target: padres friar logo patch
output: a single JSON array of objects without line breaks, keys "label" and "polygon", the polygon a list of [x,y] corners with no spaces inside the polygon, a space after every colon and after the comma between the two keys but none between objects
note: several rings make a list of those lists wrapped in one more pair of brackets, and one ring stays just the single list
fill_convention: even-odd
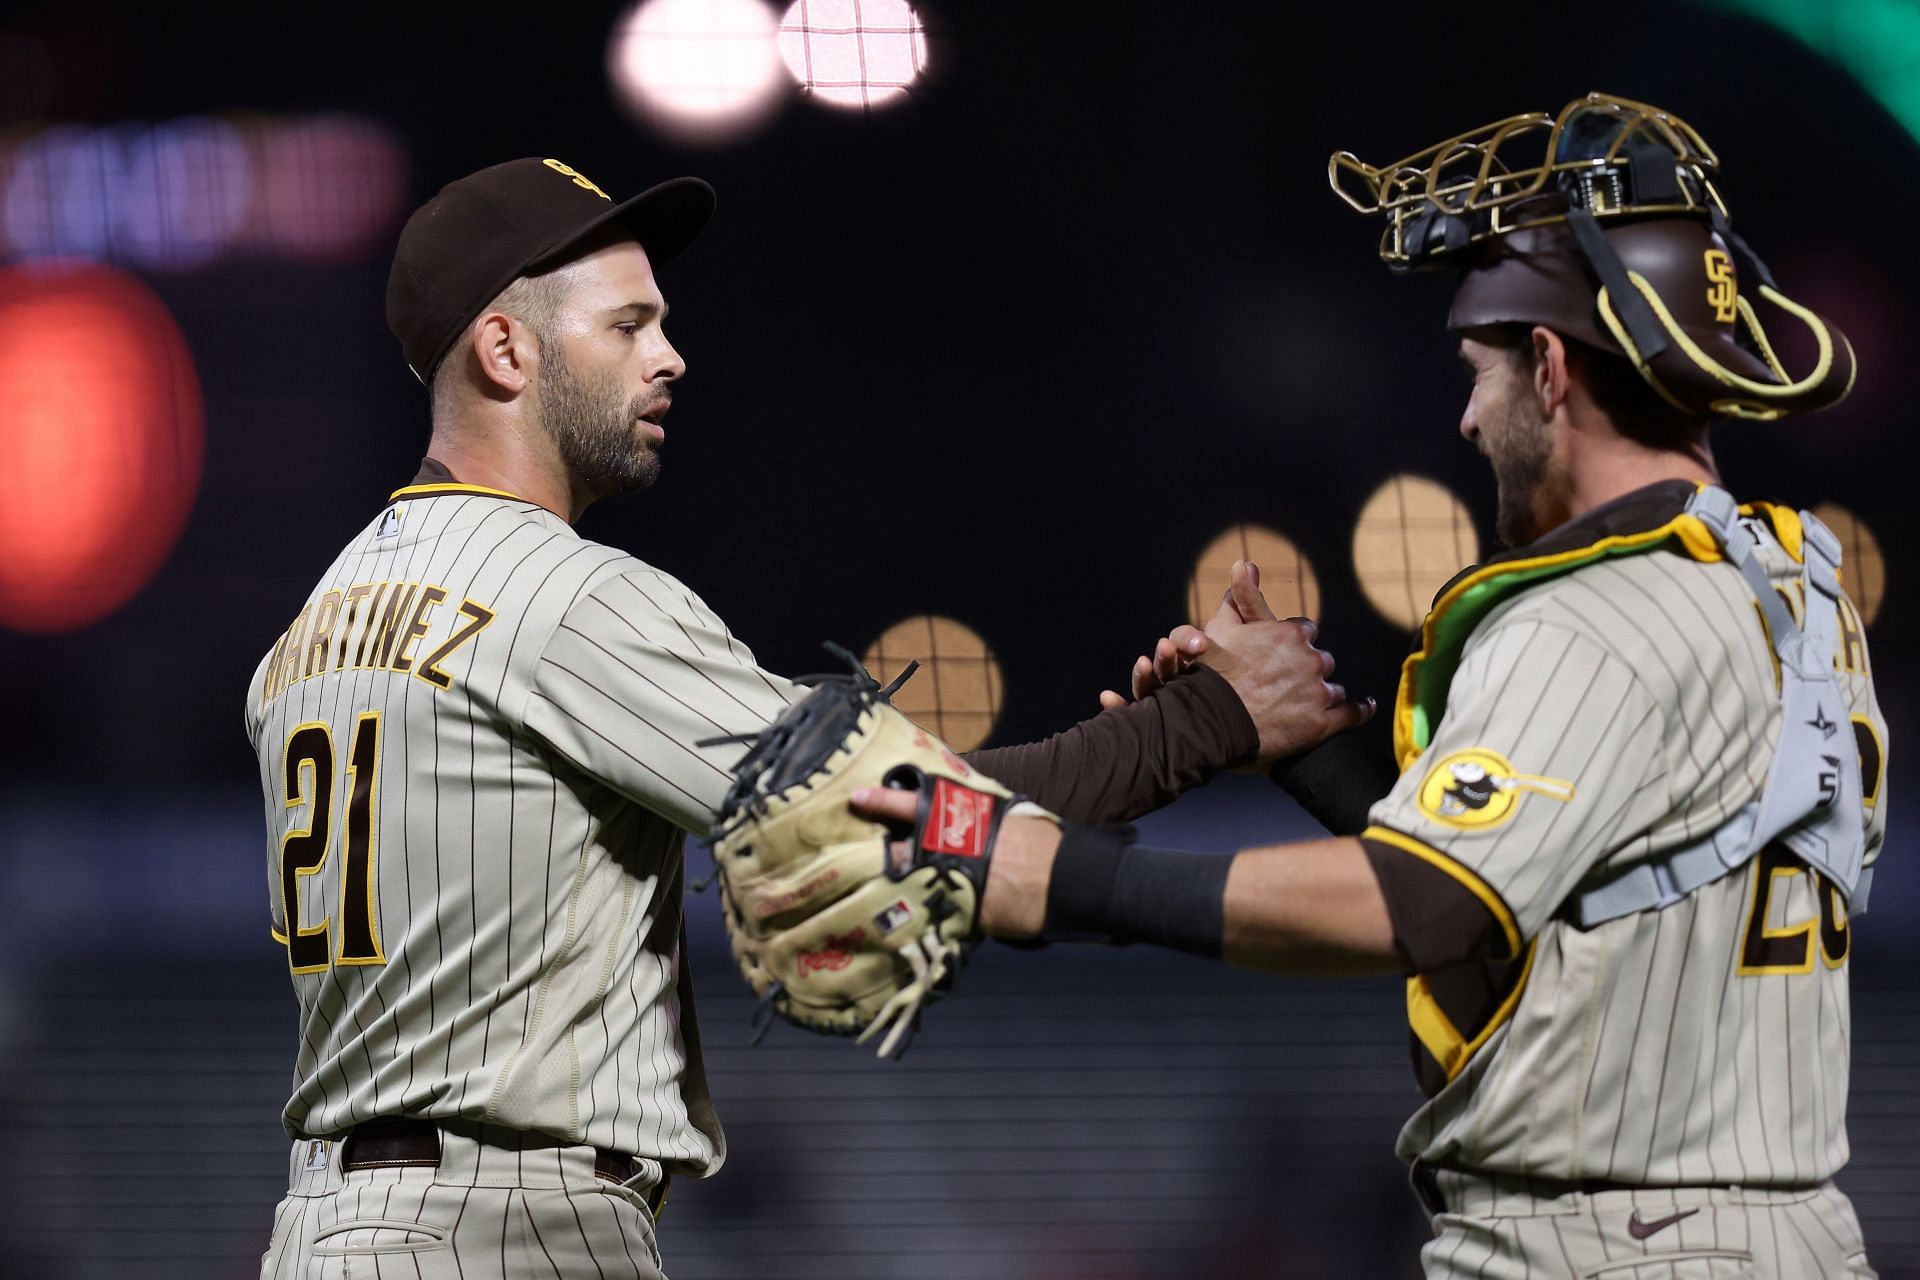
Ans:
[{"label": "padres friar logo patch", "polygon": [[1475,748],[1449,753],[1432,768],[1420,787],[1417,804],[1424,815],[1440,823],[1464,829],[1481,829],[1496,826],[1509,819],[1524,795],[1534,792],[1563,803],[1573,799],[1575,789],[1571,783],[1542,776],[1520,773],[1502,756],[1487,749]]}]

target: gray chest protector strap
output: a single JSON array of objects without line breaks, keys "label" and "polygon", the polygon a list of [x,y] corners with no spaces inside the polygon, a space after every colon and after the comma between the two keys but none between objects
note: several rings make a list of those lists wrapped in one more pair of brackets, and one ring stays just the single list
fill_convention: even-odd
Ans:
[{"label": "gray chest protector strap", "polygon": [[1663,852],[1575,889],[1563,913],[1581,928],[1643,911],[1664,908],[1697,889],[1741,868],[1769,843],[1778,841],[1840,890],[1853,914],[1865,913],[1872,871],[1864,865],[1865,842],[1860,767],[1848,707],[1835,673],[1840,551],[1838,540],[1816,517],[1802,511],[1804,618],[1798,622],[1755,554],[1756,536],[1741,522],[1736,502],[1724,489],[1708,486],[1697,492],[1687,508],[1714,536],[1727,560],[1742,572],[1769,627],[1780,670],[1783,717],[1778,742],[1761,793],[1703,841]]}]

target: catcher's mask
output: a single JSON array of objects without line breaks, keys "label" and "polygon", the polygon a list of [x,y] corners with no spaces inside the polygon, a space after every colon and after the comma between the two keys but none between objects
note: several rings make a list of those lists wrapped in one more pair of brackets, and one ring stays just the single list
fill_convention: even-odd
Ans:
[{"label": "catcher's mask", "polygon": [[[1726,205],[1716,188],[1719,160],[1698,133],[1677,116],[1645,104],[1594,92],[1567,105],[1556,118],[1540,113],[1515,116],[1441,142],[1385,167],[1369,166],[1347,151],[1331,156],[1328,172],[1334,191],[1361,213],[1387,215],[1379,256],[1396,270],[1449,269],[1463,273],[1447,322],[1454,331],[1501,323],[1537,324],[1626,357],[1661,397],[1688,415],[1769,420],[1831,406],[1850,392],[1856,370],[1852,349],[1838,328],[1781,293],[1765,265],[1730,227]],[[1760,298],[1805,324],[1817,351],[1811,370],[1795,377],[1777,357],[1743,282]]]}]

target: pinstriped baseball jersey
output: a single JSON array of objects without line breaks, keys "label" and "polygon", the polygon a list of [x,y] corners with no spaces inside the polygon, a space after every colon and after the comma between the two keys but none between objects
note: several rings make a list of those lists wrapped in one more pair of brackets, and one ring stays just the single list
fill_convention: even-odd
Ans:
[{"label": "pinstriped baseball jersey", "polygon": [[331,1136],[378,1115],[479,1121],[656,1159],[673,1170],[702,1176],[720,1165],[725,1143],[708,1099],[681,946],[683,831],[706,828],[740,746],[697,747],[697,740],[759,728],[790,701],[790,685],[764,672],[692,591],[629,555],[584,539],[556,515],[507,494],[457,484],[410,486],[344,549],[253,676],[245,713],[265,792],[273,935],[285,942],[300,1007],[301,1040],[284,1125],[293,1136]]},{"label": "pinstriped baseball jersey", "polygon": [[[1422,975],[1409,985],[1409,1012],[1429,1100],[1405,1126],[1398,1148],[1405,1159],[1563,1180],[1599,1179],[1638,1184],[1804,1184],[1828,1178],[1848,1157],[1844,1121],[1849,1067],[1848,926],[1843,899],[1815,873],[1771,846],[1750,864],[1669,906],[1579,931],[1559,914],[1571,890],[1594,872],[1698,841],[1755,798],[1764,782],[1782,717],[1775,657],[1751,593],[1733,566],[1657,551],[1601,561],[1537,585],[1498,605],[1469,638],[1430,744],[1373,812],[1371,836],[1446,870],[1488,904],[1505,935],[1506,958]],[[1861,752],[1868,862],[1884,843],[1886,727],[1874,697],[1861,620],[1844,600],[1836,662],[1852,721],[1823,727],[1835,748]],[[1796,610],[1798,525],[1787,513],[1779,529],[1750,514],[1763,563]]]}]

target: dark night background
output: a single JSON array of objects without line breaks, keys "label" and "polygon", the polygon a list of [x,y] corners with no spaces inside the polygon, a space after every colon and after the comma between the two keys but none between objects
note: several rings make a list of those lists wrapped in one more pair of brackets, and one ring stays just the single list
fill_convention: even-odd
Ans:
[{"label": "dark night background", "polygon": [[[902,616],[938,611],[981,632],[1006,669],[998,743],[1028,740],[1073,723],[1182,612],[1194,555],[1225,526],[1257,521],[1292,537],[1319,572],[1324,635],[1351,687],[1387,700],[1408,637],[1366,604],[1347,550],[1361,503],[1397,471],[1445,483],[1490,537],[1493,485],[1455,428],[1464,398],[1436,281],[1394,279],[1373,255],[1377,231],[1326,190],[1329,151],[1381,161],[1490,120],[1601,89],[1675,110],[1719,150],[1734,220],[1792,295],[1836,319],[1857,345],[1861,379],[1848,402],[1813,419],[1724,428],[1715,439],[1724,477],[1740,496],[1843,505],[1875,532],[1888,557],[1886,598],[1868,634],[1891,736],[1893,822],[1871,913],[1857,933],[1853,1192],[1883,1276],[1920,1276],[1920,987],[1905,739],[1919,724],[1901,519],[1920,273],[1907,234],[1920,193],[1920,143],[1844,69],[1754,18],[1672,3],[1578,8],[926,3],[931,67],[906,105],[865,116],[793,100],[751,138],[703,148],[664,139],[622,112],[604,68],[612,5],[183,8],[14,3],[0,20],[1,48],[45,54],[0,90],[5,146],[52,125],[350,113],[389,128],[406,153],[410,187],[369,249],[323,265],[239,253],[194,270],[130,270],[165,302],[190,346],[205,402],[205,469],[186,529],[152,583],[103,622],[55,636],[0,631],[0,1275],[250,1276],[284,1181],[279,1113],[294,1049],[294,1007],[267,921],[257,770],[240,725],[246,679],[337,550],[411,474],[424,446],[426,401],[383,323],[386,265],[400,219],[446,181],[506,157],[559,155],[619,197],[679,172],[705,176],[720,192],[711,229],[660,277],[686,362],[661,484],[590,512],[582,527],[689,582],[774,671],[816,670],[823,637],[861,646]],[[1163,955],[988,955],[899,1068],[785,1029],[746,1054],[744,994],[726,966],[714,905],[693,900],[703,1026],[734,1155],[714,1182],[676,1187],[660,1240],[674,1276],[1413,1276],[1424,1229],[1390,1145],[1415,1102],[1395,985],[1284,983]],[[1163,841],[1218,848],[1307,832],[1280,792],[1233,777],[1155,819]]]}]

